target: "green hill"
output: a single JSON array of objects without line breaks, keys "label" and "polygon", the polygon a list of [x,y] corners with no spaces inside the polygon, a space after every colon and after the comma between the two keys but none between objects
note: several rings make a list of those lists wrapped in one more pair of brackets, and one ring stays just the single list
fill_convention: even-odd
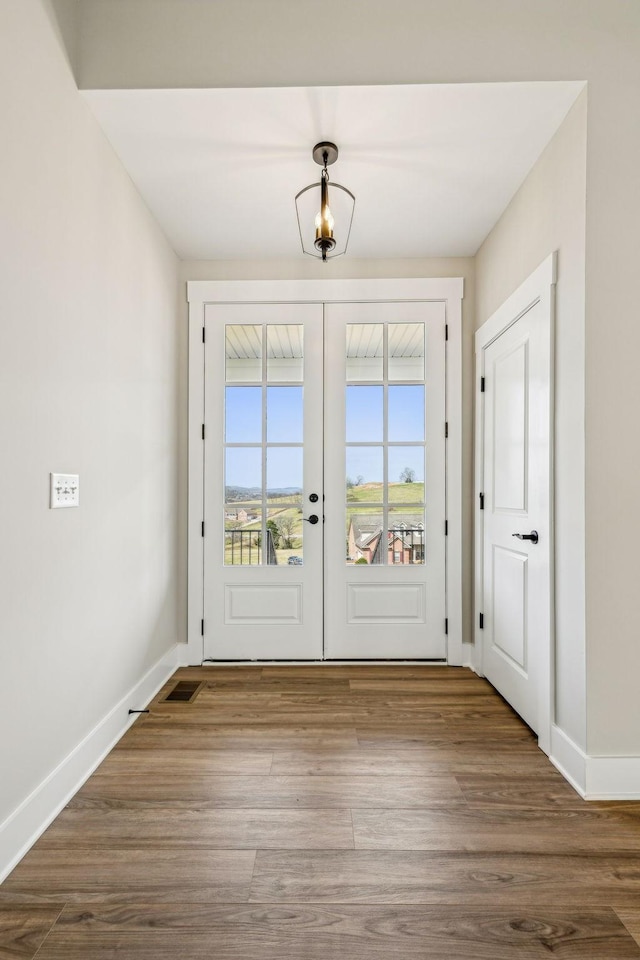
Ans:
[{"label": "green hill", "polygon": [[[424,499],[424,482],[418,482],[410,483],[398,482],[389,484],[389,502],[396,503],[422,503]],[[352,503],[380,503],[382,499],[382,484],[372,483],[352,487],[347,490],[347,502]]]}]

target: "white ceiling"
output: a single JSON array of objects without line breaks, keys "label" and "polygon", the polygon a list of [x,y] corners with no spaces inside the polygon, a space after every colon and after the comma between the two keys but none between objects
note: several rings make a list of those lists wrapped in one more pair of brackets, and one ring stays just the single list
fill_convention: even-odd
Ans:
[{"label": "white ceiling", "polygon": [[311,149],[318,140],[334,140],[341,152],[330,176],[357,195],[348,256],[362,259],[474,255],[562,121],[584,84],[580,82],[529,83],[299,88],[86,91],[82,92],[131,176],[181,259],[254,259],[302,257],[294,203],[295,193],[318,177],[320,168],[312,161]]}]

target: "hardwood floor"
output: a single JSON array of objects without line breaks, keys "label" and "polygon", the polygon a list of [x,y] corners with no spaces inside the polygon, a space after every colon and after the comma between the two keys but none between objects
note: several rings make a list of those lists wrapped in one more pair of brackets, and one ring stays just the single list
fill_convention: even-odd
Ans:
[{"label": "hardwood floor", "polygon": [[[533,960],[551,955],[567,960],[640,960],[640,803],[584,803],[540,752],[530,731],[484,681],[463,669],[432,666],[199,667],[180,670],[0,888],[0,960],[333,960],[398,957],[414,960]],[[205,681],[193,703],[162,702],[176,679]]]}]

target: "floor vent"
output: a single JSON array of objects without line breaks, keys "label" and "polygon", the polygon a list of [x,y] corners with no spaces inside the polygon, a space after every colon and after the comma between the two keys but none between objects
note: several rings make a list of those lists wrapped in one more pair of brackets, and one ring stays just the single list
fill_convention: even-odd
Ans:
[{"label": "floor vent", "polygon": [[164,699],[164,701],[182,702],[191,703],[196,697],[203,685],[203,682],[184,680],[186,681],[178,681],[169,693]]}]

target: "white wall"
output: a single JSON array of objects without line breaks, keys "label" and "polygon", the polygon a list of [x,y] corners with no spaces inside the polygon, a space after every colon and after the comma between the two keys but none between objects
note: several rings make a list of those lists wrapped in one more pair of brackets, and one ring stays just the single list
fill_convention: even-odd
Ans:
[{"label": "white wall", "polygon": [[463,642],[472,642],[471,618],[472,614],[472,531],[473,515],[471,506],[473,497],[472,420],[473,337],[475,313],[475,281],[474,260],[469,258],[386,260],[356,260],[346,257],[324,263],[302,256],[294,260],[236,261],[182,261],[179,268],[181,299],[180,344],[181,395],[180,460],[180,621],[186,623],[187,510],[188,450],[187,446],[188,330],[188,307],[186,299],[186,283],[190,280],[259,280],[393,278],[464,277],[464,298],[462,306],[463,426],[463,452],[462,459],[463,481]]},{"label": "white wall", "polygon": [[[3,467],[0,478],[0,825],[176,641],[177,441],[177,260],[76,89],[49,10],[41,0],[3,0],[0,15],[0,404]],[[80,473],[81,506],[74,510],[48,510],[49,471]]]},{"label": "white wall", "polygon": [[637,509],[637,478],[640,473],[640,432],[637,428],[640,388],[636,359],[640,354],[638,234],[640,219],[640,163],[640,4],[635,0],[562,0],[420,0],[325,0],[322,10],[332,28],[330,41],[318,56],[317,6],[313,0],[234,0],[126,0],[83,0],[81,86],[86,87],[170,87],[457,82],[578,79],[588,80],[585,396],[586,414],[585,479],[586,538],[587,749],[591,755],[640,756],[640,645],[637,641],[637,544],[640,540],[640,513]]},{"label": "white wall", "polygon": [[481,325],[552,251],[558,250],[558,282],[556,290],[555,504],[556,514],[556,696],[555,723],[582,749],[586,750],[585,532],[585,436],[584,407],[585,321],[585,239],[587,94],[585,90],[476,256],[477,298],[477,326]]}]

